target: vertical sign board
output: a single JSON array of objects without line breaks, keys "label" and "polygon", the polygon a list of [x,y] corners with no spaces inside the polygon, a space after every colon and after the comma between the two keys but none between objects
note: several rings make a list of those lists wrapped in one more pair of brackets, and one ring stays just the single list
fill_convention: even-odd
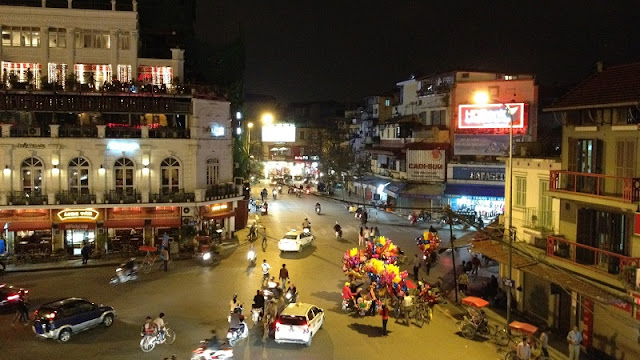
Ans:
[{"label": "vertical sign board", "polygon": [[636,212],[634,218],[634,235],[639,236],[640,236],[640,212]]},{"label": "vertical sign board", "polygon": [[594,305],[592,301],[588,298],[584,298],[583,303],[583,328],[582,332],[583,338],[582,344],[586,347],[590,347],[592,343],[593,326],[594,318],[593,320],[594,312]]},{"label": "vertical sign board", "polygon": [[428,182],[444,182],[446,173],[445,154],[444,150],[433,149],[435,150],[407,150],[406,160],[407,162],[407,177],[409,181]]}]

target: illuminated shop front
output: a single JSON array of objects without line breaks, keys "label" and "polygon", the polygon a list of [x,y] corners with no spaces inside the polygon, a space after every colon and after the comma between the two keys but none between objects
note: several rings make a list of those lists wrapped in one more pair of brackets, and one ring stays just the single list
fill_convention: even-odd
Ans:
[{"label": "illuminated shop front", "polygon": [[48,63],[48,81],[51,83],[55,83],[59,85],[64,87],[68,76],[68,68],[67,64],[53,63]]},{"label": "illuminated shop front", "polygon": [[106,82],[111,82],[112,78],[112,69],[111,65],[103,64],[74,64],[74,72],[77,78],[77,81],[81,84],[86,84],[97,88]]},{"label": "illuminated shop front", "polygon": [[61,233],[64,243],[65,252],[69,255],[73,255],[77,256],[81,255],[81,250],[85,243],[95,247],[96,233],[96,221],[102,218],[102,212],[98,210],[89,208],[83,209],[63,209],[55,212],[55,218],[56,222],[54,226],[56,233]]},{"label": "illuminated shop front", "polygon": [[202,220],[201,226],[203,231],[212,238],[221,237],[230,237],[234,226],[231,220],[235,220],[235,210],[232,202],[228,202],[224,203],[219,203],[203,206],[200,207],[200,216]]},{"label": "illuminated shop front", "polygon": [[36,87],[40,87],[41,83],[40,76],[41,78],[41,64],[35,63],[9,62],[5,61],[1,62],[2,74],[2,81],[7,85],[11,82],[13,78],[20,83],[27,83],[29,80],[29,71],[32,75],[33,76],[31,80]]},{"label": "illuminated shop front", "polygon": [[[265,178],[282,177],[289,176],[294,177],[298,176],[303,177],[314,177],[319,174],[318,165],[318,161],[313,161],[307,160],[305,161],[297,160],[295,161],[268,161],[264,162],[264,172]],[[319,157],[315,156],[312,158],[316,159]]]},{"label": "illuminated shop front", "polygon": [[138,67],[138,80],[144,84],[150,84],[158,86],[163,85],[170,86],[173,82],[173,68],[168,66],[146,66],[142,65]]}]

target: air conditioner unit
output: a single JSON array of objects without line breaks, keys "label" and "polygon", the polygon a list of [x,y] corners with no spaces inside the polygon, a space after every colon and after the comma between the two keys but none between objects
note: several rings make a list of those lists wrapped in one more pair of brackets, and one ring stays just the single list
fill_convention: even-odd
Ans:
[{"label": "air conditioner unit", "polygon": [[182,216],[185,217],[195,217],[196,212],[196,208],[194,207],[183,207],[182,210]]},{"label": "air conditioner unit", "polygon": [[41,134],[41,129],[39,128],[28,128],[28,135],[31,136],[40,136]]}]

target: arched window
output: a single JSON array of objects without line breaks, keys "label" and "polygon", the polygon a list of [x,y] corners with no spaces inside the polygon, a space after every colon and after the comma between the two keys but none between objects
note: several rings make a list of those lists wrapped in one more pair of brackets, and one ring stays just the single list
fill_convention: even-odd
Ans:
[{"label": "arched window", "polygon": [[218,183],[219,177],[219,160],[216,158],[209,158],[206,162],[206,184],[209,185],[213,185]]},{"label": "arched window", "polygon": [[42,161],[34,157],[31,157],[24,160],[21,165],[22,185],[22,189],[25,193],[38,192],[42,192],[42,181],[43,165]]},{"label": "arched window", "polygon": [[69,163],[68,168],[69,192],[73,193],[82,194],[89,194],[89,162],[85,158],[81,157],[77,157],[72,159]]},{"label": "arched window", "polygon": [[179,192],[180,184],[180,164],[177,159],[171,157],[163,160],[161,164],[161,193],[163,194],[174,193]]},{"label": "arched window", "polygon": [[115,183],[115,187],[117,191],[123,193],[131,195],[134,193],[134,173],[135,167],[133,161],[127,158],[119,158],[114,165]]}]

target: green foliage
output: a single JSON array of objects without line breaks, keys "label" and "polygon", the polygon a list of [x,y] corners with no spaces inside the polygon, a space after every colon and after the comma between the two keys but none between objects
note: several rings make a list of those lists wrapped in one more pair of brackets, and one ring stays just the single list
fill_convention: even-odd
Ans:
[{"label": "green foliage", "polygon": [[181,242],[183,243],[187,243],[191,242],[196,235],[196,229],[194,226],[190,225],[182,225],[180,229],[180,234]]}]

